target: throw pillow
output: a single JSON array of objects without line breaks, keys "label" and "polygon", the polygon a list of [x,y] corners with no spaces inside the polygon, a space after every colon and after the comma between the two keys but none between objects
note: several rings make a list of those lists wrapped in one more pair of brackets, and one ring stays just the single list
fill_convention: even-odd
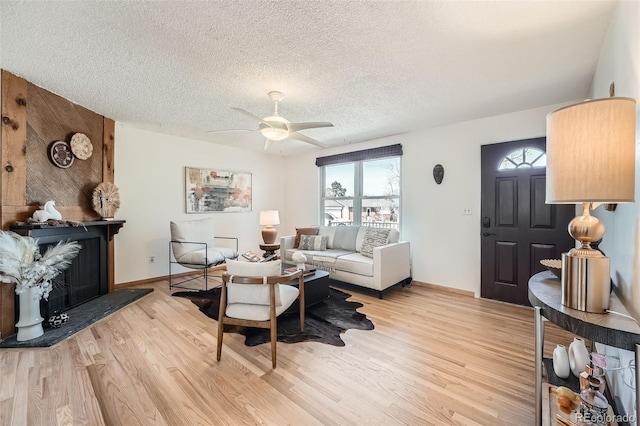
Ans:
[{"label": "throw pillow", "polygon": [[306,235],[302,235],[300,240],[299,249],[301,250],[324,251],[327,247],[327,242],[328,238],[326,236]]},{"label": "throw pillow", "polygon": [[[243,284],[227,283],[227,300],[229,304],[237,303],[263,305],[270,305],[270,285]],[[245,262],[241,261],[227,260],[227,274],[241,276],[256,276],[260,277],[281,275],[281,261],[259,262]],[[278,285],[275,288],[276,307],[282,304]]]},{"label": "throw pillow", "polygon": [[364,256],[372,258],[373,256],[373,248],[381,246],[386,245],[390,230],[383,228],[381,229],[369,228],[365,233],[360,252]]},{"label": "throw pillow", "polygon": [[228,259],[226,263],[226,270],[229,275],[248,276],[277,276],[281,274],[281,260],[266,262],[247,262]]},{"label": "throw pillow", "polygon": [[174,257],[178,258],[188,252],[205,248],[204,244],[189,244],[185,242],[193,242],[206,243],[211,247],[215,245],[214,236],[214,230],[215,220],[210,218],[202,219],[180,221],[170,221],[171,240],[178,241],[182,243],[172,243]]},{"label": "throw pillow", "polygon": [[318,235],[319,229],[318,227],[309,227],[305,228],[296,228],[296,235],[294,244],[294,248],[298,248],[300,243],[301,236],[304,235]]},{"label": "throw pillow", "polygon": [[333,248],[351,251],[356,251],[356,241],[357,235],[359,228],[358,226],[337,226],[335,234],[333,244]]}]

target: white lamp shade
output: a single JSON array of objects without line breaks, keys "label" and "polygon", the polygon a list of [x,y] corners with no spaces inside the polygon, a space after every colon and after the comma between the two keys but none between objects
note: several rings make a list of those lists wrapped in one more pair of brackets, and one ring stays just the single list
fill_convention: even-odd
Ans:
[{"label": "white lamp shade", "polygon": [[262,120],[271,124],[271,126],[261,123],[260,127],[260,131],[265,138],[276,141],[284,139],[289,136],[289,132],[285,124],[290,122],[282,117],[275,115],[277,116],[268,116]]},{"label": "white lamp shade", "polygon": [[264,226],[275,225],[279,225],[280,223],[278,210],[265,210],[260,212],[260,220],[259,224]]},{"label": "white lamp shade", "polygon": [[636,101],[630,98],[608,98],[589,101],[561,108],[547,115],[547,130],[546,203],[553,204],[592,202],[610,203],[633,202],[635,187],[635,143]]}]

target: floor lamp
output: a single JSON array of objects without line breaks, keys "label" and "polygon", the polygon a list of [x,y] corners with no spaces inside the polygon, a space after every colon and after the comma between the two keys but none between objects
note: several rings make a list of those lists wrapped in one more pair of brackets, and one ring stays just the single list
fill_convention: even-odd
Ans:
[{"label": "floor lamp", "polygon": [[630,98],[615,97],[588,101],[558,109],[547,116],[547,133],[546,204],[583,204],[583,213],[572,220],[568,227],[570,235],[582,245],[562,254],[562,304],[570,308],[588,312],[603,313],[608,309],[611,289],[610,280],[610,260],[598,250],[591,248],[590,244],[601,239],[606,231],[599,219],[590,215],[590,210],[604,203],[634,202],[635,187],[635,133],[636,101]]}]

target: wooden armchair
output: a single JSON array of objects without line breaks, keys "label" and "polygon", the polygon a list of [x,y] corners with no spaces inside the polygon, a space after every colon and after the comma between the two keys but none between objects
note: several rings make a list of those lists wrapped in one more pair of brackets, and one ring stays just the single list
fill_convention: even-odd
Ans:
[{"label": "wooden armchair", "polygon": [[[304,283],[302,271],[298,271],[293,274],[281,275],[281,261],[258,263],[232,261],[227,261],[227,272],[223,274],[218,325],[217,354],[217,361],[221,359],[224,325],[227,324],[270,329],[270,334],[272,358],[272,367],[276,369],[277,317],[284,312],[298,299],[300,316],[300,330],[304,332]],[[299,289],[293,286],[282,283],[298,278]]]}]

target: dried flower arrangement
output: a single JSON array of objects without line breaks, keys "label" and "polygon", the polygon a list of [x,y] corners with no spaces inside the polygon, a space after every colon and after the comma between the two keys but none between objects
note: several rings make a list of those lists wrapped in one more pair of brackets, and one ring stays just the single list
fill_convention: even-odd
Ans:
[{"label": "dried flower arrangement", "polygon": [[81,247],[77,242],[61,242],[51,247],[42,255],[39,250],[38,241],[31,237],[21,236],[11,231],[0,231],[0,282],[16,284],[15,294],[23,294],[27,288],[35,288],[38,300],[42,298],[47,299],[52,288],[52,279],[69,266]]}]

